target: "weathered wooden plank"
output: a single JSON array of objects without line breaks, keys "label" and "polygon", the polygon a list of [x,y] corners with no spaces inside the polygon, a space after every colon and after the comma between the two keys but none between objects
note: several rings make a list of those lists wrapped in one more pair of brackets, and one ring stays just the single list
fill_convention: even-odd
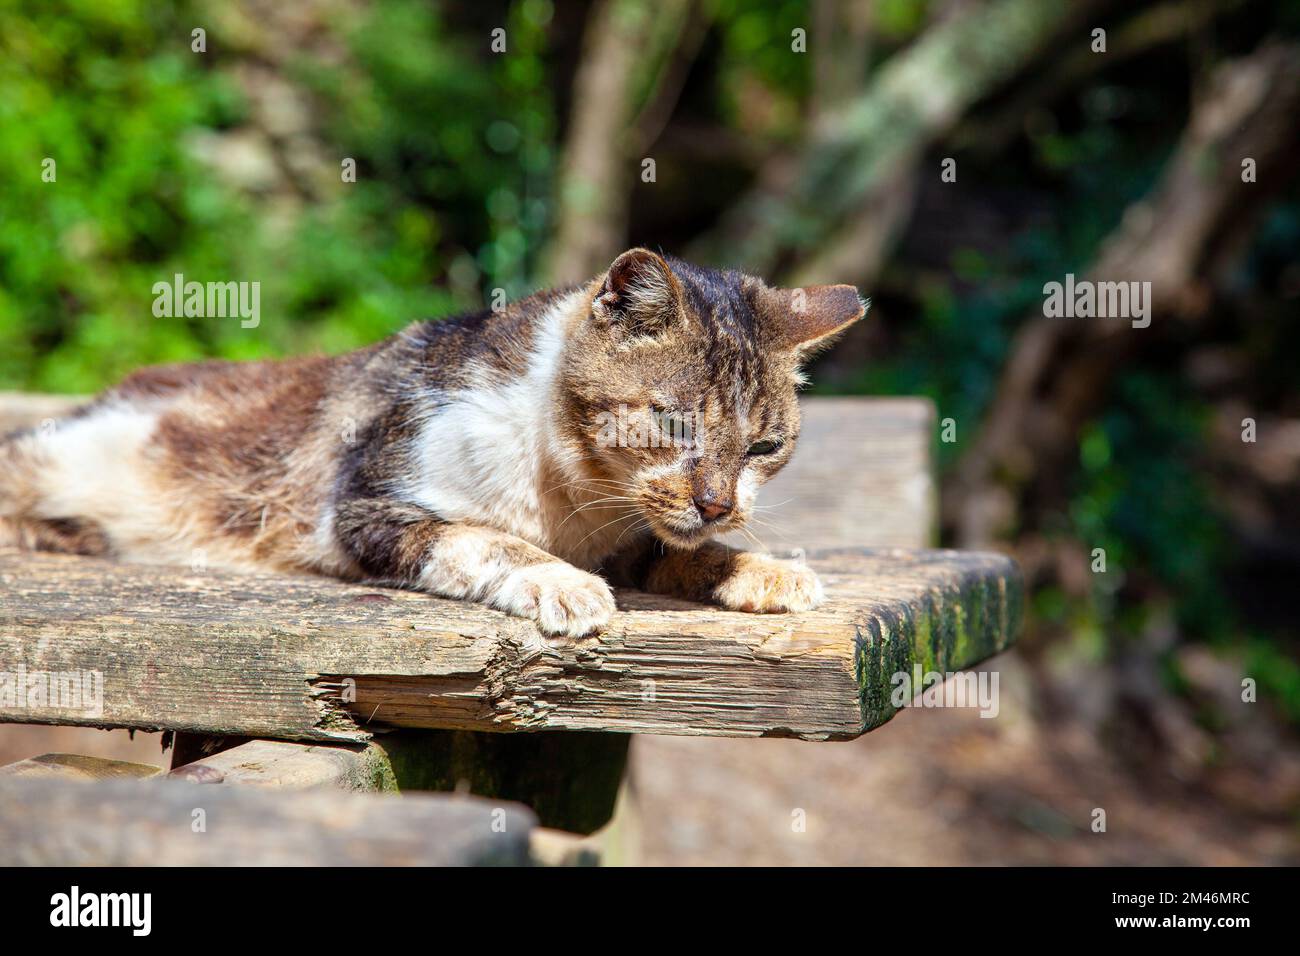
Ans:
[{"label": "weathered wooden plank", "polygon": [[74,754],[52,753],[25,759],[0,767],[0,777],[51,777],[64,779],[99,780],[122,778],[147,778],[159,775],[161,771],[158,766]]},{"label": "weathered wooden plank", "polygon": [[[451,765],[437,748],[426,754],[421,746],[427,736],[437,733],[457,733],[467,738],[517,739],[505,735],[465,732],[401,731],[384,737],[387,748],[372,742],[367,745],[328,745],[280,741],[254,740],[174,769],[169,777],[195,783],[258,787],[272,789],[337,789],[362,792],[399,790],[388,753],[396,749],[407,751],[403,763],[419,769],[418,776],[427,776],[430,767],[447,768]],[[607,839],[604,833],[588,836],[537,825],[530,833],[529,852],[534,863],[546,866],[600,866]],[[563,765],[549,767],[548,781],[534,780],[546,793],[555,790],[555,782],[572,781],[574,785],[591,785],[590,775],[568,758]],[[505,769],[517,776],[519,761],[515,754],[488,754],[488,761],[474,770],[479,777],[491,776]],[[481,792],[468,785],[469,795],[507,800],[506,794]],[[0,768],[1,776],[32,760]],[[530,798],[522,801],[538,814],[539,822],[545,822]],[[464,794],[460,779],[447,789]],[[567,748],[559,748],[560,757],[570,758]],[[542,733],[522,739],[556,736]],[[618,765],[617,779],[622,777],[622,763]],[[396,736],[405,739],[394,747]],[[564,734],[579,739],[583,734]]]},{"label": "weathered wooden plank", "polygon": [[52,395],[6,392],[0,392],[0,436],[21,428],[35,426],[47,419],[55,419],[66,414],[85,402],[86,398],[79,396]]},{"label": "weathered wooden plank", "polygon": [[[1001,555],[942,551],[841,551],[813,556],[829,595],[823,608],[797,615],[749,615],[633,592],[619,594],[620,609],[604,634],[575,641],[548,641],[528,622],[471,604],[310,578],[195,573],[52,554],[0,552],[0,674],[25,672],[29,695],[14,695],[15,677],[0,677],[0,720],[163,729],[295,739],[362,741],[378,725],[512,731],[549,729],[838,739],[855,737],[893,716],[890,677],[919,663],[929,671],[970,667],[1009,645],[1019,626],[1021,585],[1014,563]],[[102,702],[76,710],[29,693],[59,673],[102,677]]]},{"label": "weathered wooden plank", "polygon": [[170,777],[198,783],[217,783],[278,789],[301,789],[324,788],[364,792],[397,790],[387,756],[375,745],[328,745],[269,740],[253,740],[188,763],[171,771]]},{"label": "weathered wooden plank", "polygon": [[612,818],[625,767],[630,735],[584,731],[546,731],[522,734],[473,732],[457,730],[403,730],[377,735],[370,745],[386,757],[397,790],[457,791],[527,804],[545,827],[587,835],[606,825]]},{"label": "weathered wooden plank", "polygon": [[50,779],[0,778],[0,865],[83,866],[232,865],[336,866],[399,865],[525,865],[531,862],[529,846],[536,819],[525,807],[461,796],[353,794],[326,790],[303,791],[286,801],[282,795],[253,787],[198,786],[171,780],[82,782]]}]

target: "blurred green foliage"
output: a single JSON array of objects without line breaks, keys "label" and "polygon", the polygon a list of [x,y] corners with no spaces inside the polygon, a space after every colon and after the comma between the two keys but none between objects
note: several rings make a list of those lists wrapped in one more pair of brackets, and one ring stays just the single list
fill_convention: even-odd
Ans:
[{"label": "blurred green foliage", "polygon": [[[405,0],[377,4],[332,29],[352,68],[342,70],[302,50],[292,51],[284,72],[317,99],[312,113],[325,117],[317,161],[333,178],[309,197],[257,194],[224,180],[196,156],[199,134],[219,135],[245,121],[251,108],[222,51],[228,34],[210,26],[205,54],[190,50],[193,24],[214,22],[209,7],[133,0],[30,0],[6,5],[0,37],[0,161],[7,174],[0,204],[0,381],[9,387],[69,392],[91,391],[144,364],[218,356],[238,358],[316,350],[340,351],[376,340],[412,320],[479,303],[483,289],[501,287],[515,295],[527,289],[530,251],[539,246],[554,155],[554,116],[539,57],[551,5],[537,0],[513,5],[507,23],[512,56],[492,56],[484,39],[450,34],[430,4]],[[260,281],[262,323],[254,335],[229,318],[155,318],[152,287],[177,273],[195,281]],[[342,159],[356,159],[357,182],[342,183]],[[46,157],[55,160],[55,182],[41,179]]]}]

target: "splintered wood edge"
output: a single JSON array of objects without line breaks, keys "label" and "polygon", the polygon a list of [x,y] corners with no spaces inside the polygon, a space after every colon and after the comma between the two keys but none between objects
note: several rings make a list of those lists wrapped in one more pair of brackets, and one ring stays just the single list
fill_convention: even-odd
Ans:
[{"label": "splintered wood edge", "polygon": [[1012,644],[1020,624],[1023,586],[1013,561],[1000,555],[946,551],[845,550],[817,553],[808,562],[823,576],[829,600],[818,610],[794,615],[748,615],[632,592],[619,594],[621,609],[603,634],[575,641],[545,640],[532,624],[476,605],[313,578],[201,574],[64,556],[0,551],[0,582],[8,599],[0,611],[0,672],[101,672],[105,684],[101,710],[89,714],[6,696],[0,675],[0,721],[179,730],[305,740],[361,741],[389,726],[499,731],[588,730],[634,733],[851,739],[883,723],[896,713],[897,675],[967,669]]}]

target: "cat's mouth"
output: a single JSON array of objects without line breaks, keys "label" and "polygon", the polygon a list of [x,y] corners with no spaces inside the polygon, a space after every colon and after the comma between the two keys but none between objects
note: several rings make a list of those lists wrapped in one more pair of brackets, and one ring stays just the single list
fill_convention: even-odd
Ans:
[{"label": "cat's mouth", "polygon": [[684,549],[693,549],[720,534],[732,530],[744,521],[733,515],[722,520],[713,522],[704,522],[699,520],[688,522],[648,515],[652,529],[657,537],[665,543]]},{"label": "cat's mouth", "polygon": [[671,472],[665,475],[648,476],[636,491],[645,525],[662,542],[677,548],[690,550],[721,534],[734,530],[744,525],[748,516],[748,509],[737,500],[734,504],[729,501],[724,509],[711,508],[715,512],[721,510],[712,520],[706,518],[698,506],[690,483],[686,476]]}]

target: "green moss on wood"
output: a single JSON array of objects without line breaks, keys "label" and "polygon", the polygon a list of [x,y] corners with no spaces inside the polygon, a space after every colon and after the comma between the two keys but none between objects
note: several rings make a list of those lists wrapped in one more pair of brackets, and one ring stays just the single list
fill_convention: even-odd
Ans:
[{"label": "green moss on wood", "polygon": [[373,746],[386,756],[394,790],[461,791],[474,795],[524,803],[536,813],[541,825],[574,833],[592,833],[610,820],[625,767],[630,736],[622,733],[572,731],[525,733],[495,733],[435,730],[394,732],[377,737]]},{"label": "green moss on wood", "polygon": [[881,610],[855,626],[855,664],[864,731],[888,721],[898,710],[892,698],[898,683],[894,675],[907,674],[913,693],[918,689],[914,684],[915,668],[919,665],[922,674],[967,669],[1011,645],[1020,626],[1023,597],[1020,579],[969,572],[947,586],[937,588],[915,600],[901,612]]}]

